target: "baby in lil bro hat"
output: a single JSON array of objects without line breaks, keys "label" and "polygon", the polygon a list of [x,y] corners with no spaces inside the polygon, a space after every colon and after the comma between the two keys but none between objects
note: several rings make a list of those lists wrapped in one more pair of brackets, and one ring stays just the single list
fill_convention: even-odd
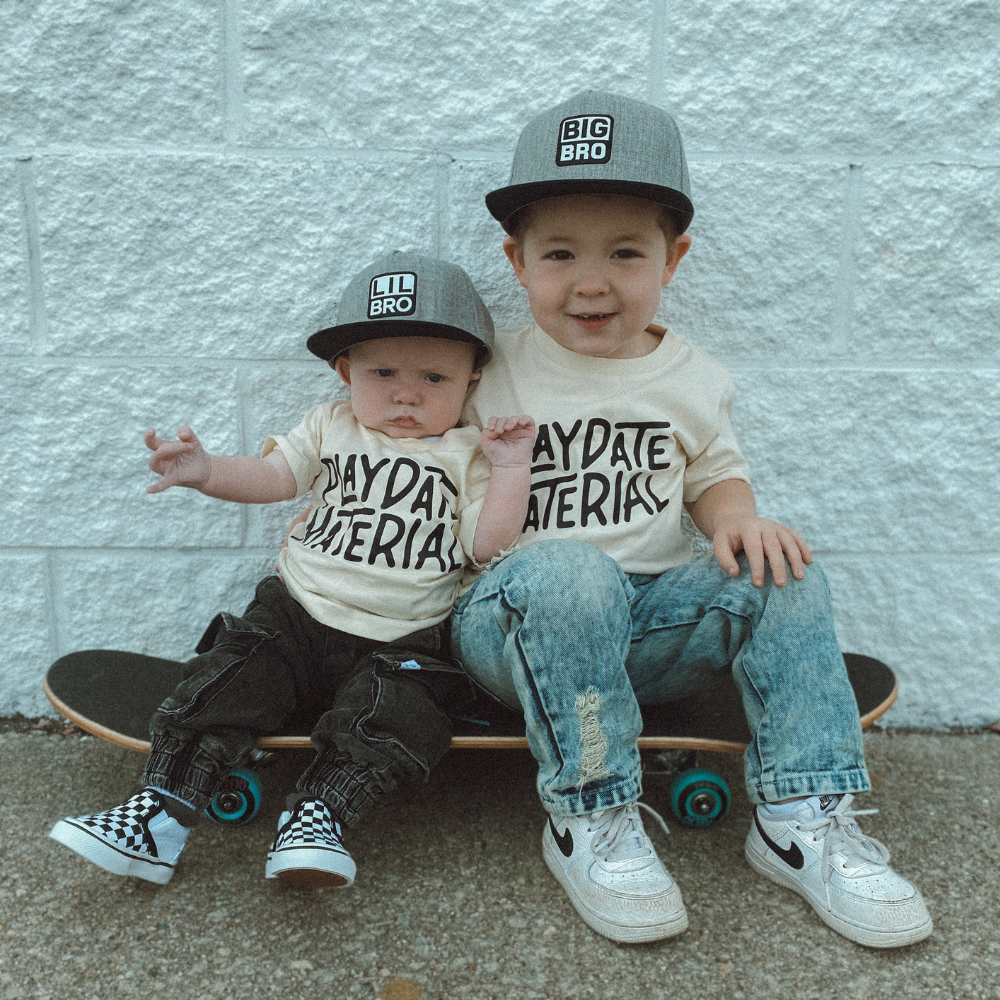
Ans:
[{"label": "baby in lil bro hat", "polygon": [[403,778],[423,778],[450,745],[450,714],[472,698],[467,679],[449,659],[448,618],[467,565],[488,563],[516,540],[527,512],[534,424],[530,417],[492,417],[483,429],[460,425],[461,409],[491,354],[494,336],[492,319],[465,273],[455,265],[421,255],[397,252],[377,259],[350,282],[341,301],[337,325],[311,336],[308,349],[331,364],[350,389],[351,398],[318,405],[290,433],[267,438],[261,458],[216,456],[205,452],[191,428],[181,427],[175,442],[146,431],[150,467],[162,477],[148,492],[184,485],[216,498],[245,503],[270,503],[310,494],[310,517],[297,525],[279,559],[281,576],[263,579],[242,618],[224,612],[211,625],[178,687],[151,719],[152,749],[140,791],[109,811],[59,821],[50,836],[106,870],[163,884],[169,881],[194,823],[232,767],[246,763],[260,735],[283,731],[292,717],[318,719],[311,736],[317,754],[290,795],[266,863],[265,876],[310,886],[351,886],[356,868],[340,837]]}]

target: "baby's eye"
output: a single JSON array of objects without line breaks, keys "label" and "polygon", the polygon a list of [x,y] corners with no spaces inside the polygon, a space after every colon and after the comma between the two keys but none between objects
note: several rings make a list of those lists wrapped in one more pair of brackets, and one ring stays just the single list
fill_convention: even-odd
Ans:
[{"label": "baby's eye", "polygon": [[630,248],[623,248],[616,251],[612,254],[612,258],[627,259],[636,258],[642,256],[638,251]]},{"label": "baby's eye", "polygon": [[572,253],[567,250],[555,250],[547,255],[549,259],[563,261],[572,259]]},{"label": "baby's eye", "polygon": [[381,368],[374,371],[379,377],[386,378],[390,377],[392,374],[392,370],[390,369]]},{"label": "baby's eye", "polygon": [[442,382],[443,378],[440,374],[431,374],[427,375],[427,380],[433,383],[437,383]]}]

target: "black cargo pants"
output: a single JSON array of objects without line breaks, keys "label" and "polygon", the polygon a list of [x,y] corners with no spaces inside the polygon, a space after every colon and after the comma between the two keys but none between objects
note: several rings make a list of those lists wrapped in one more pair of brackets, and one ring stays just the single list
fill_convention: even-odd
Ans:
[{"label": "black cargo pants", "polygon": [[151,719],[152,750],[143,780],[204,809],[230,768],[246,763],[259,736],[312,726],[311,740],[318,753],[297,784],[298,791],[324,799],[343,826],[353,825],[375,801],[403,779],[424,778],[449,747],[451,734],[450,714],[473,700],[473,692],[463,672],[448,659],[450,646],[446,621],[388,644],[342,632],[317,622],[290,596],[279,577],[267,577],[258,584],[255,597],[240,619],[225,612],[216,618],[197,647],[198,656],[187,664],[186,677]]}]

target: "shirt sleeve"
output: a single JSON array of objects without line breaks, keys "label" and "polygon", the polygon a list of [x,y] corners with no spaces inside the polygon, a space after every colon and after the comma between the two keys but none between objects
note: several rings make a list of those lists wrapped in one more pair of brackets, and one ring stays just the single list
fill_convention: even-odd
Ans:
[{"label": "shirt sleeve", "polygon": [[328,404],[322,404],[309,412],[300,424],[286,435],[275,435],[266,439],[262,449],[261,458],[266,457],[272,450],[279,450],[288,463],[296,482],[296,498],[309,493],[316,479],[324,471],[320,459],[320,451],[324,435],[332,424],[333,408]]},{"label": "shirt sleeve", "polygon": [[683,499],[685,503],[693,503],[710,487],[725,480],[734,479],[750,482],[749,466],[740,450],[732,426],[732,410],[735,399],[735,384],[727,372],[719,393],[717,411],[707,433],[699,436],[698,445],[705,443],[701,450],[693,455],[689,454],[684,476]]}]

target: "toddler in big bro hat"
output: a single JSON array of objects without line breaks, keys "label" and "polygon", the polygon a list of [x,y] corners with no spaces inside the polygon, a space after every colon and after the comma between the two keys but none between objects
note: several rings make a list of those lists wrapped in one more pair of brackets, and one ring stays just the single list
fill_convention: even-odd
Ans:
[{"label": "toddler in big bro hat", "polygon": [[291,717],[318,719],[311,735],[317,753],[288,799],[266,862],[264,876],[309,886],[344,886],[353,884],[356,865],[342,842],[342,829],[353,825],[400,780],[423,778],[450,745],[450,714],[472,699],[469,682],[449,657],[448,617],[466,568],[494,561],[510,546],[525,520],[533,423],[530,417],[493,417],[482,430],[460,424],[462,405],[491,353],[494,324],[464,271],[438,259],[398,252],[377,259],[350,282],[340,302],[337,325],[312,335],[307,345],[350,386],[351,399],[317,405],[292,432],[267,438],[262,457],[222,457],[205,453],[191,428],[181,427],[175,442],[146,431],[151,468],[162,476],[149,493],[185,485],[213,497],[246,503],[268,503],[310,494],[310,517],[296,526],[279,558],[280,576],[263,579],[242,618],[224,612],[212,623],[185,669],[185,679],[150,720],[152,747],[141,790],[111,810],[61,820],[50,836],[106,870],[163,884],[170,880],[191,828],[231,769],[248,761],[259,736],[282,731]]},{"label": "toddler in big bro hat", "polygon": [[[639,705],[674,701],[732,675],[741,694],[753,738],[745,756],[745,784],[754,809],[744,854],[755,871],[803,896],[825,923],[852,940],[873,947],[896,947],[924,939],[933,927],[920,893],[888,866],[889,850],[859,829],[851,798],[869,789],[856,704],[836,638],[827,583],[804,541],[787,526],[758,516],[747,467],[731,427],[734,381],[720,363],[652,321],[665,288],[692,242],[687,230],[693,215],[686,161],[677,124],[664,110],[617,95],[588,90],[537,116],[522,131],[507,185],[486,195],[486,205],[508,234],[502,247],[527,295],[534,323],[496,333],[493,361],[465,407],[470,423],[496,412],[531,412],[537,421],[528,511],[516,549],[459,598],[452,616],[453,653],[479,685],[525,716],[529,745],[538,762],[537,789],[548,816],[541,838],[544,860],[582,918],[599,933],[620,942],[650,941],[682,933],[688,921],[680,889],[659,859],[640,816]],[[683,508],[713,544],[714,555],[695,558],[680,521]]]}]

